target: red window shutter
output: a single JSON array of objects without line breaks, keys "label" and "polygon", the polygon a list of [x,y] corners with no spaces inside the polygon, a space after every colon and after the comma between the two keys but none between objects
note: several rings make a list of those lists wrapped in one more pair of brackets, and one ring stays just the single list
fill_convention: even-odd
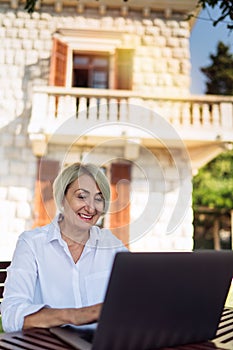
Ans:
[{"label": "red window shutter", "polygon": [[37,164],[37,177],[35,187],[35,203],[34,207],[35,217],[33,227],[46,225],[53,219],[56,213],[56,208],[55,203],[53,197],[53,192],[52,188],[53,182],[59,171],[59,162],[57,161],[39,158]]},{"label": "red window shutter", "polygon": [[49,81],[49,85],[56,86],[65,86],[66,84],[66,74],[67,60],[68,46],[64,43],[56,38],[54,38],[53,41],[53,46],[51,58],[50,73]]},{"label": "red window shutter", "polygon": [[115,163],[111,165],[111,193],[112,193],[110,213],[110,227],[112,231],[125,245],[129,245],[129,234],[130,212],[130,191],[131,169],[131,165],[126,163]]},{"label": "red window shutter", "polygon": [[116,89],[119,89],[132,90],[132,77],[133,57],[133,50],[127,49],[117,49],[116,52]]}]

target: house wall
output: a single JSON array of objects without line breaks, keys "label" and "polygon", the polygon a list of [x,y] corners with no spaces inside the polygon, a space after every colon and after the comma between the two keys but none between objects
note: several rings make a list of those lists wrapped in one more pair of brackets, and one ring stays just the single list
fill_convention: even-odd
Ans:
[{"label": "house wall", "polygon": [[[132,35],[136,34],[139,39],[138,44],[135,48],[135,54],[133,68],[133,90],[156,95],[171,94],[175,96],[189,95],[190,77],[189,32],[188,22],[181,20],[177,14],[166,20],[156,13],[152,13],[150,18],[144,18],[140,12],[129,12],[126,19],[116,10],[108,10],[106,14],[102,15],[95,9],[88,9],[79,15],[71,8],[65,9],[59,14],[55,14],[52,7],[44,7],[39,11],[30,15],[22,8],[13,11],[6,3],[0,6],[0,148],[0,220],[1,224],[0,237],[0,259],[6,259],[10,258],[18,236],[22,231],[31,227],[34,220],[34,192],[36,173],[36,158],[33,154],[27,132],[27,127],[30,117],[33,86],[48,85],[49,68],[52,45],[52,36],[58,28],[104,29],[126,31],[129,43]],[[134,160],[132,186],[136,187],[131,205],[131,217],[137,223],[137,217],[147,217],[154,214],[143,203],[152,200],[152,210],[160,197],[160,204],[164,209],[155,215],[156,228],[152,225],[149,233],[140,240],[134,237],[131,229],[132,250],[192,249],[192,213],[191,204],[186,205],[187,214],[182,224],[171,234],[166,234],[166,227],[168,214],[177,203],[177,190],[182,185],[179,174],[174,178],[174,166],[166,152],[154,152],[156,159],[160,158],[160,172],[166,173],[162,191],[155,188],[144,191],[148,181],[156,185],[158,178],[150,158],[142,154],[144,150],[140,150],[139,157],[143,158],[143,167],[147,169],[145,177]],[[52,146],[49,150],[48,157],[58,159],[64,154],[65,148]],[[109,153],[125,155],[122,149],[108,149]],[[97,161],[106,154],[99,150],[92,160]],[[185,178],[191,185],[191,172]],[[182,162],[182,152],[178,150],[178,159]],[[143,212],[144,206],[148,212]],[[81,153],[78,149],[77,155]]]}]

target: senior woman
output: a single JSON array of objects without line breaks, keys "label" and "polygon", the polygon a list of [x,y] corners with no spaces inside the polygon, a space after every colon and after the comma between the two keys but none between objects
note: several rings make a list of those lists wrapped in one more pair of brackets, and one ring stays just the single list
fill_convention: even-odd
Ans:
[{"label": "senior woman", "polygon": [[11,264],[8,269],[1,309],[3,329],[7,332],[36,327],[52,327],[66,324],[81,325],[97,321],[99,316],[114,257],[117,251],[127,251],[122,243],[107,229],[100,229],[96,224],[101,215],[105,214],[108,208],[110,199],[110,188],[107,178],[99,168],[92,164],[85,164],[75,163],[65,168],[55,180],[53,185],[54,197],[59,213],[53,221],[48,225],[24,232],[19,236]]}]

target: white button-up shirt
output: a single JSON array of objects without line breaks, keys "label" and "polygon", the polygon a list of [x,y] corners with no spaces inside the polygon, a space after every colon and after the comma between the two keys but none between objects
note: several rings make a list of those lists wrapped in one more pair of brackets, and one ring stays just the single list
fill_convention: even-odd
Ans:
[{"label": "white button-up shirt", "polygon": [[8,268],[4,291],[4,297],[1,306],[2,322],[4,330],[7,332],[17,331],[22,329],[25,316],[36,312],[44,307],[58,308],[81,307],[98,303],[103,302],[105,293],[113,262],[115,255],[118,251],[128,251],[119,240],[107,229],[101,229],[97,226],[93,226],[90,231],[90,237],[85,246],[81,256],[77,263],[75,264],[66,243],[61,237],[57,217],[53,222],[43,227],[22,233],[19,237],[10,267]]}]

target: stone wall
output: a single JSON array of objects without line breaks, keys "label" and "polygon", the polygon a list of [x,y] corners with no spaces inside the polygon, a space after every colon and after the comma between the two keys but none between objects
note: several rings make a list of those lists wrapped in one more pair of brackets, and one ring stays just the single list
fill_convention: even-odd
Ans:
[{"label": "stone wall", "polygon": [[[0,259],[9,258],[12,253],[16,240],[20,232],[31,227],[33,220],[33,202],[36,171],[36,159],[33,154],[27,132],[27,127],[31,111],[32,91],[34,86],[48,84],[49,68],[52,43],[52,36],[58,28],[69,28],[117,30],[125,31],[129,36],[136,33],[140,38],[140,44],[135,51],[133,71],[133,90],[156,95],[170,94],[174,96],[188,95],[190,82],[189,31],[188,23],[177,18],[166,20],[159,18],[156,13],[152,14],[150,19],[142,18],[139,13],[129,12],[127,18],[121,16],[117,10],[112,10],[101,16],[96,10],[90,9],[79,15],[71,9],[65,9],[59,14],[54,14],[52,8],[44,7],[39,11],[29,15],[22,7],[15,10],[11,9],[7,4],[1,4],[0,11],[0,143],[0,220],[1,224],[0,239]],[[186,244],[173,243],[173,249],[176,245],[190,248],[190,243]],[[190,226],[191,220],[189,216],[187,230],[190,238]],[[140,202],[141,193],[138,193],[138,202]],[[181,237],[188,235],[182,232]],[[159,248],[158,240],[155,249]],[[52,152],[49,156],[53,156]]]}]

